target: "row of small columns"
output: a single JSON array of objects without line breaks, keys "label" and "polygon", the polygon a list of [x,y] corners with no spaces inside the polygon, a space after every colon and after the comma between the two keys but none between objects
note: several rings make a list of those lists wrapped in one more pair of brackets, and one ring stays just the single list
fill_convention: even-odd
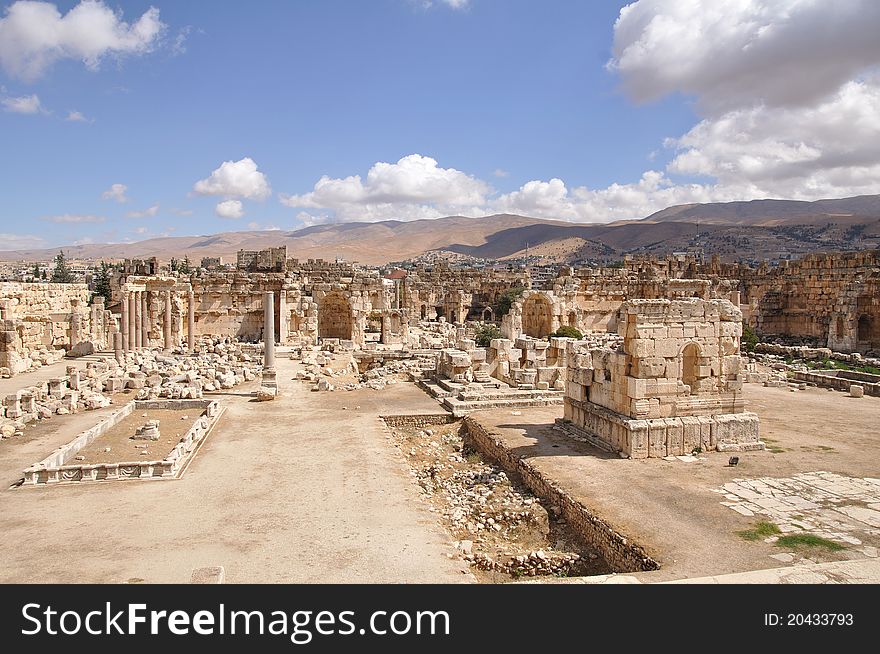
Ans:
[{"label": "row of small columns", "polygon": [[[149,316],[147,291],[135,290],[122,292],[120,331],[115,338],[114,349],[123,355],[140,350],[148,346]],[[163,346],[166,352],[171,350],[173,346],[172,339],[172,290],[164,290],[165,300],[163,339]],[[195,312],[194,295],[191,290],[188,295],[187,338],[187,346],[190,351],[194,351],[194,316]]]}]

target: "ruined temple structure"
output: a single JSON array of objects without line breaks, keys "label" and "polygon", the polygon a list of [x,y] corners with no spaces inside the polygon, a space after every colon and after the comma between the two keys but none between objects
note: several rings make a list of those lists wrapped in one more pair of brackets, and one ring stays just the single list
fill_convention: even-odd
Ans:
[{"label": "ruined temple structure", "polygon": [[123,353],[159,347],[167,352],[179,346],[185,341],[191,350],[194,346],[194,335],[195,301],[190,284],[175,277],[128,275],[118,289],[119,330],[121,334],[121,348]]},{"label": "ruined temple structure", "polygon": [[758,437],[758,417],[744,411],[739,351],[742,322],[741,311],[728,300],[687,297],[678,299],[630,300],[621,306],[616,317],[618,344],[604,346],[575,341],[568,343],[567,362],[568,366],[563,418],[558,423],[564,431],[624,456],[642,458],[684,455],[697,451],[738,451],[764,448]]},{"label": "ruined temple structure", "polygon": [[[708,263],[693,255],[679,255],[663,259],[628,257],[625,263],[626,272],[633,278],[641,278],[643,288],[673,278],[699,278],[709,280],[715,295],[719,297],[735,292],[740,294],[741,306],[746,322],[760,334],[801,339],[838,351],[866,353],[880,351],[880,250],[845,253],[812,254],[795,261],[783,261],[775,268],[763,263],[756,268],[740,264],[722,264],[716,255]],[[653,297],[648,292],[631,297]]]},{"label": "ruined temple structure", "polygon": [[0,369],[3,375],[14,375],[55,361],[66,354],[70,356],[89,354],[98,350],[112,348],[113,334],[117,329],[117,324],[111,313],[104,305],[104,297],[98,297],[89,305],[91,293],[85,284],[52,284],[5,282],[0,284]]},{"label": "ruined temple structure", "polygon": [[[61,350],[76,354],[95,348],[114,349],[114,332],[122,334],[121,352],[140,348],[189,346],[203,336],[259,342],[264,334],[263,293],[274,293],[273,330],[276,343],[312,345],[324,342],[345,348],[370,349],[380,345],[399,348],[454,348],[460,339],[453,329],[445,335],[425,331],[425,325],[461,325],[479,321],[499,324],[508,343],[497,352],[500,369],[491,350],[485,356],[468,354],[481,377],[487,365],[508,383],[530,384],[530,378],[505,349],[534,352],[538,363],[545,346],[517,344],[518,339],[545,340],[562,326],[576,327],[583,335],[617,331],[620,306],[633,299],[725,298],[740,307],[745,321],[760,333],[813,341],[839,351],[868,353],[880,349],[880,256],[875,252],[811,256],[775,267],[722,264],[716,256],[707,261],[695,254],[681,254],[662,259],[628,256],[619,268],[560,268],[555,276],[533,282],[527,269],[452,269],[444,264],[383,271],[337,261],[287,259],[284,247],[255,252],[240,251],[236,268],[203,269],[191,276],[163,274],[158,259],[127,260],[112,278],[113,300],[109,306],[87,306],[90,295],[87,286],[6,283],[0,287],[0,308],[5,307],[0,339],[0,366],[14,375]],[[521,291],[506,316],[495,315],[501,298],[515,288]],[[556,384],[547,374],[535,383]],[[411,337],[412,327],[423,328]]]}]

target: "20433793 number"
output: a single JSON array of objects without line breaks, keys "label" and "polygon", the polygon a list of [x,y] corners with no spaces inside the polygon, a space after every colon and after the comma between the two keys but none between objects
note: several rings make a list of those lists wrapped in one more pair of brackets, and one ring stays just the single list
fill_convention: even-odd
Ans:
[{"label": "20433793 number", "polygon": [[854,624],[854,616],[850,613],[800,613],[778,614],[769,613],[765,614],[764,625],[769,626],[851,626]]}]

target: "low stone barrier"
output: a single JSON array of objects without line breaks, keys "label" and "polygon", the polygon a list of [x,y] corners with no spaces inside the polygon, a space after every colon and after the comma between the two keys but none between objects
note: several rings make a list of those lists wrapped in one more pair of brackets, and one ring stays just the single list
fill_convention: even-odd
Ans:
[{"label": "low stone barrier", "polygon": [[603,557],[616,572],[628,572],[658,570],[661,565],[645,552],[643,548],[632,541],[571,496],[557,484],[548,478],[529,462],[512,453],[501,440],[488,431],[472,417],[464,417],[465,439],[482,454],[512,474],[516,474],[533,493],[559,507],[568,524],[576,531],[588,546],[598,549]]},{"label": "low stone barrier", "polygon": [[[55,450],[52,454],[24,471],[23,486],[109,480],[148,479],[167,479],[179,477],[186,463],[195,452],[198,446],[216,422],[221,412],[219,402],[210,400],[165,400],[143,401],[136,400],[130,402],[95,426],[83,432],[71,441]],[[202,409],[190,428],[168,455],[163,460],[89,464],[68,464],[78,452],[90,444],[136,410],[159,409]]]}]

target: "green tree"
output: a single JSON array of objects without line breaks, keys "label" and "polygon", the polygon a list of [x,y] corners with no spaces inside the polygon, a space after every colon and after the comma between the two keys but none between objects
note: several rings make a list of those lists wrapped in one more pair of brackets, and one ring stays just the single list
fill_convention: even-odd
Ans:
[{"label": "green tree", "polygon": [[188,255],[185,255],[184,260],[178,263],[177,271],[184,275],[189,275],[192,271]]},{"label": "green tree", "polygon": [[744,321],[741,342],[741,349],[747,352],[754,352],[756,345],[761,341],[755,330]]},{"label": "green tree", "polygon": [[581,331],[572,326],[563,325],[558,328],[556,332],[549,335],[548,340],[552,337],[565,337],[579,340],[583,339],[583,335]]},{"label": "green tree", "polygon": [[105,306],[109,306],[112,299],[112,293],[110,283],[111,272],[112,268],[106,262],[102,261],[100,266],[95,275],[95,290],[91,300],[99,296],[104,297],[105,301]]},{"label": "green tree", "polygon": [[35,263],[33,269],[32,273],[34,280],[40,279],[41,277],[41,273],[39,264]]},{"label": "green tree", "polygon": [[501,330],[496,325],[481,325],[476,330],[475,340],[477,345],[480,347],[488,347],[492,339],[499,339],[503,337]]},{"label": "green tree", "polygon": [[495,308],[495,315],[499,319],[510,311],[512,305],[517,299],[523,295],[525,288],[521,287],[513,287],[501,294],[497,301],[497,304]]},{"label": "green tree", "polygon": [[75,281],[73,273],[69,269],[65,256],[62,249],[55,258],[55,266],[52,274],[51,281],[53,283],[72,283]]},{"label": "green tree", "polygon": [[176,259],[172,257],[170,261],[170,265],[169,265],[171,273],[172,272],[177,272],[179,269],[179,263]]}]

